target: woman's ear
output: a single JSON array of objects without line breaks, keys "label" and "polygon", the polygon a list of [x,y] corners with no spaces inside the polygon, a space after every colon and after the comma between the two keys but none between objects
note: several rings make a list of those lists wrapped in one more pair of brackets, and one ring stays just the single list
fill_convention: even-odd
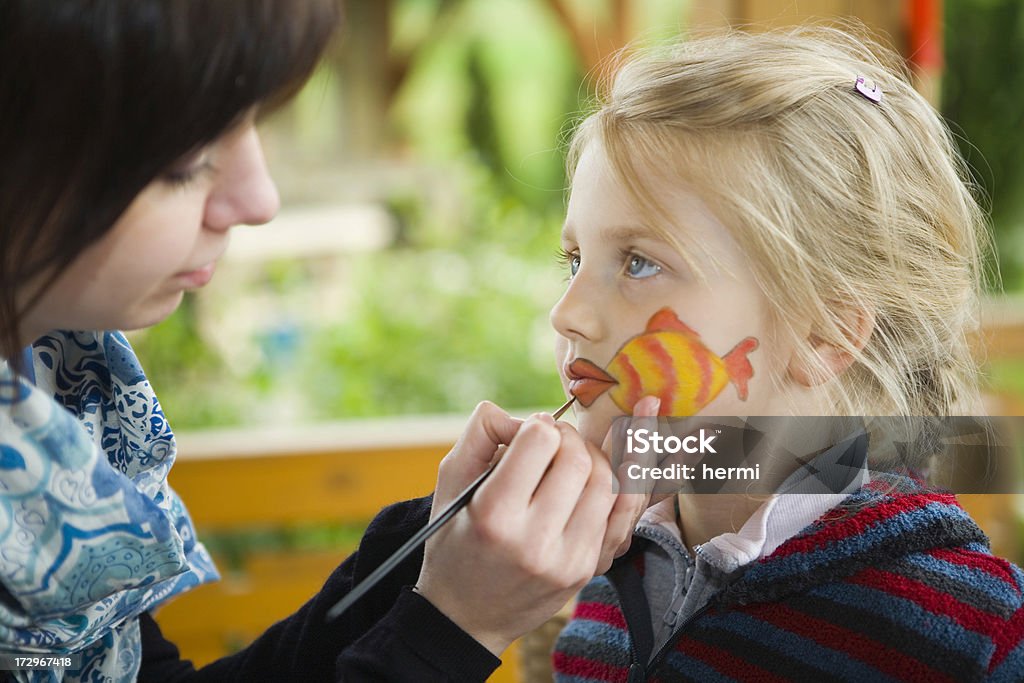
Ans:
[{"label": "woman's ear", "polygon": [[875,312],[862,308],[851,308],[844,309],[837,323],[850,346],[842,347],[822,339],[816,334],[810,334],[806,340],[811,352],[809,356],[797,353],[793,355],[789,365],[789,373],[792,379],[802,386],[809,387],[821,385],[842,374],[855,360],[850,348],[860,351],[865,347],[873,332],[875,325]]}]

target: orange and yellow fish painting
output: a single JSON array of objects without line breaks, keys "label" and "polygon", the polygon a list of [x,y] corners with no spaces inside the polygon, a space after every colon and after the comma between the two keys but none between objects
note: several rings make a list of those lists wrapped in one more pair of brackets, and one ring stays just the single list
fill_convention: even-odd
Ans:
[{"label": "orange and yellow fish painting", "polygon": [[714,399],[730,381],[734,383],[740,400],[746,400],[748,392],[747,384],[754,372],[747,355],[758,347],[758,339],[746,337],[721,358],[704,345],[699,334],[682,322],[670,308],[662,308],[650,318],[644,331],[628,340],[619,350],[605,369],[584,358],[577,358],[569,364],[570,393],[584,406],[589,406],[606,390],[616,406],[629,415],[635,404],[645,396],[655,395],[661,399],[659,415],[686,416],[695,414]]}]

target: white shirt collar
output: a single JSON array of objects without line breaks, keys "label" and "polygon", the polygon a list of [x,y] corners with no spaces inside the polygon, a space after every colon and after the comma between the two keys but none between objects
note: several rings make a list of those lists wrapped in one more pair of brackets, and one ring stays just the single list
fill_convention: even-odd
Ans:
[{"label": "white shirt collar", "polygon": [[[721,534],[695,548],[696,552],[720,570],[729,572],[771,554],[783,543],[816,520],[829,510],[843,502],[851,494],[845,493],[823,494],[788,493],[774,495],[759,507],[738,531]],[[640,525],[661,527],[683,543],[677,522],[674,497],[660,502],[648,509],[641,518]]]}]

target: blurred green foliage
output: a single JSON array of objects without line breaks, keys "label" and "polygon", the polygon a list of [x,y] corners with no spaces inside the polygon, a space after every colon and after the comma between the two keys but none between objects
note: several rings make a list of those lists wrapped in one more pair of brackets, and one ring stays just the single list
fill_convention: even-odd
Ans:
[{"label": "blurred green foliage", "polygon": [[942,112],[958,135],[961,151],[974,170],[976,177],[990,200],[1004,286],[1007,290],[1024,288],[1024,194],[1020,190],[1024,175],[1024,3],[1019,0],[945,0],[945,67],[942,86]]},{"label": "blurred green foliage", "polygon": [[217,532],[204,534],[201,541],[216,558],[221,572],[244,571],[247,559],[254,555],[263,555],[328,551],[338,552],[340,557],[355,550],[358,546],[368,522],[353,521],[345,523],[315,524],[302,524],[284,528],[275,527],[250,529],[245,531]]},{"label": "blurred green foliage", "polygon": [[[480,161],[489,171],[497,192],[520,200],[528,207],[542,210],[561,203],[564,178],[559,138],[567,119],[580,108],[583,76],[570,41],[543,2],[535,0],[466,0],[447,3],[447,18],[417,50],[407,78],[397,95],[392,113],[397,135],[421,157],[447,163],[456,158]],[[425,6],[437,4],[428,0],[409,0],[395,4],[395,41],[411,31],[407,26],[424,20]]]},{"label": "blurred green foliage", "polygon": [[1020,397],[1024,397],[1024,359],[1011,359],[991,362],[988,372],[992,389],[998,392]]},{"label": "blurred green foliage", "polygon": [[237,385],[220,381],[228,374],[224,361],[199,334],[196,318],[195,299],[187,294],[181,305],[175,313],[157,326],[148,330],[140,337],[130,336],[150,380],[157,391],[162,407],[172,420],[172,426],[213,426],[244,423],[243,403],[237,400]]},{"label": "blurred green foliage", "polygon": [[330,378],[308,384],[313,418],[435,412],[466,412],[485,397],[507,407],[556,406],[562,399],[545,312],[558,296],[559,275],[554,248],[562,217],[560,207],[534,208],[499,190],[489,173],[479,170],[468,224],[448,237],[430,236],[429,226],[412,231],[405,246],[361,257],[355,265],[356,304],[352,322],[324,327],[313,334],[303,355],[300,375]]},{"label": "blurred green foliage", "polygon": [[[561,142],[588,98],[591,84],[563,27],[542,0],[394,0],[388,20],[388,55],[408,62],[398,87],[388,93],[378,161],[349,160],[363,168],[379,162],[425,170],[447,182],[457,210],[440,211],[421,189],[404,184],[360,191],[345,187],[335,199],[383,204],[400,226],[396,243],[386,250],[345,257],[352,297],[344,319],[246,341],[263,349],[263,361],[254,367],[229,364],[199,333],[197,302],[189,297],[176,315],[133,340],[172,423],[179,429],[251,424],[270,419],[310,421],[411,413],[468,412],[477,401],[488,398],[509,409],[558,405],[563,398],[555,370],[547,311],[559,295],[563,273],[554,258],[566,195]],[[992,199],[1006,288],[1022,286],[1021,229],[1024,144],[1020,116],[1024,97],[1024,4],[1016,0],[947,0],[947,62],[944,80],[944,113],[964,136],[963,150]],[[339,135],[352,97],[344,70],[335,62],[317,74],[306,89],[272,126],[290,125],[290,145],[306,156],[290,185],[304,190],[303,178],[346,163],[345,141],[362,134],[358,129]],[[648,43],[679,34],[683,3],[673,0],[642,2],[644,24],[635,31]],[[280,261],[267,267],[265,280],[282,292],[307,276],[301,264]],[[993,380],[1014,386],[1019,372],[993,367]]]}]

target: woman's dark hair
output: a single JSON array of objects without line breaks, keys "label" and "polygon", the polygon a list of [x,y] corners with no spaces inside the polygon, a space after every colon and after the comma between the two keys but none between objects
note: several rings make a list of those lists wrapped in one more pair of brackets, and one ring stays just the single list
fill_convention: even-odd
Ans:
[{"label": "woman's dark hair", "polygon": [[[0,355],[17,364],[19,322],[44,290],[77,255],[107,232],[141,190],[183,157],[217,138],[257,106],[273,106],[291,97],[311,74],[341,17],[336,0],[0,0]],[[43,281],[35,292],[17,293],[31,278]]]}]

